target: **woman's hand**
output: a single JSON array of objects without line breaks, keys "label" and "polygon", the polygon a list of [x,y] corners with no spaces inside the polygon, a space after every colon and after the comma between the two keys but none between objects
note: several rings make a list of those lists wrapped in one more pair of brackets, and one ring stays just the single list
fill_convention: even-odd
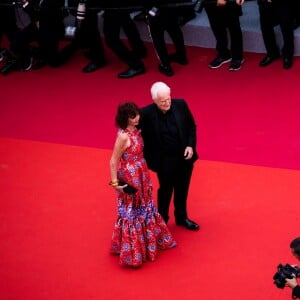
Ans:
[{"label": "woman's hand", "polygon": [[124,188],[128,186],[128,184],[124,184],[126,185],[119,185],[115,186],[116,191],[117,190],[121,190],[122,192]]}]

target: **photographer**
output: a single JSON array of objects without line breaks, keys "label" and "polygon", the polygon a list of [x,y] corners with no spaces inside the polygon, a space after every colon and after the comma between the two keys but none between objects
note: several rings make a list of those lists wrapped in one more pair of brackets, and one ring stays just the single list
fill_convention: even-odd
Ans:
[{"label": "photographer", "polygon": [[63,39],[64,35],[63,10],[64,0],[40,0],[36,3],[36,7],[38,34],[38,39],[39,49],[36,54],[36,60],[33,68],[38,69],[44,65],[48,64],[53,67],[57,67],[63,63],[64,61],[62,53],[59,48],[59,42]]},{"label": "photographer", "polygon": [[[298,285],[297,278],[295,277],[291,279],[286,279],[286,283],[291,289],[292,287],[292,297],[293,299],[300,298],[300,286]],[[293,240],[290,245],[291,251],[294,257],[295,256],[299,261],[300,259],[300,237],[298,237]]]},{"label": "photographer", "polygon": [[[181,8],[168,6],[163,7],[152,5],[152,1],[147,1],[149,2],[148,7],[149,7],[147,17],[150,34],[152,39],[154,48],[159,59],[160,63],[158,67],[159,72],[167,76],[173,76],[174,72],[171,66],[171,63],[177,63],[183,65],[187,65],[188,63],[183,33],[178,21],[179,12]],[[171,39],[174,45],[175,49],[175,53],[169,53],[165,38],[165,32],[167,32]]]},{"label": "photographer", "polygon": [[26,71],[31,69],[32,65],[32,51],[31,42],[37,39],[38,33],[38,29],[36,25],[35,1],[20,0],[15,2],[12,1],[11,3],[10,12],[15,15],[10,18],[15,22],[14,29],[9,38],[10,46],[11,57],[1,69],[0,72],[5,75],[9,73],[14,70],[19,70]]}]

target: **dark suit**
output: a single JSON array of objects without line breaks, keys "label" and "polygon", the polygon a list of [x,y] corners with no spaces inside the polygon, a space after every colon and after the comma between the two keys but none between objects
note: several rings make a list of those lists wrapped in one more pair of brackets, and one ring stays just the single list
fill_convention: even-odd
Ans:
[{"label": "dark suit", "polygon": [[40,4],[38,16],[39,24],[39,42],[41,59],[48,63],[52,66],[58,66],[62,64],[64,60],[60,51],[59,50],[59,42],[63,39],[64,35],[64,26],[63,19],[64,17],[62,8],[64,5],[64,0],[45,0]]},{"label": "dark suit", "polygon": [[300,287],[298,284],[292,291],[292,299],[300,298]]},{"label": "dark suit", "polygon": [[[144,66],[140,58],[145,57],[146,55],[146,48],[140,36],[140,34],[133,20],[131,19],[129,10],[122,9],[118,10],[109,10],[109,9],[104,12],[103,30],[105,38],[107,44],[119,58],[131,68],[137,69],[142,67],[143,69]],[[128,39],[129,44],[131,47],[131,49],[127,47],[126,43],[124,43],[120,36],[121,29],[123,29]]]},{"label": "dark suit", "polygon": [[294,54],[294,34],[293,32],[295,24],[295,15],[293,9],[295,4],[295,0],[272,0],[271,3],[266,0],[258,0],[259,9],[260,17],[260,24],[264,42],[268,56],[273,57],[279,56],[280,52],[276,42],[274,27],[275,25],[279,24],[280,26],[284,42],[282,53],[283,57],[292,58]]},{"label": "dark suit", "polygon": [[[236,3],[230,2],[223,6],[217,6],[216,3],[211,3],[211,1],[204,1],[204,6],[209,20],[210,26],[213,32],[216,39],[216,49],[218,53],[218,56],[223,57],[231,56],[233,60],[239,60],[243,59],[243,41],[241,28],[239,19],[242,14],[241,6],[237,5]],[[231,50],[228,49],[228,34],[227,30],[229,31],[231,42]]]},{"label": "dark suit", "polygon": [[148,20],[149,28],[155,50],[160,61],[162,65],[166,66],[170,66],[170,60],[166,43],[165,38],[165,32],[167,32],[171,38],[175,47],[175,52],[178,57],[186,59],[186,50],[184,42],[184,37],[182,31],[178,22],[178,11],[174,8],[161,8],[157,16],[153,17],[149,15]]},{"label": "dark suit", "polygon": [[[189,186],[193,168],[193,164],[198,157],[196,150],[196,126],[192,115],[185,101],[181,99],[174,99],[171,103],[171,108],[165,115],[160,111],[154,103],[146,107],[142,108],[141,126],[142,134],[144,141],[144,156],[150,169],[157,173],[159,182],[158,197],[158,209],[163,218],[167,222],[169,218],[169,207],[173,191],[174,193],[175,218],[177,222],[187,218],[187,199]],[[189,160],[184,160],[184,151],[187,146],[193,147],[193,157]],[[166,118],[168,123],[164,124]]]}]

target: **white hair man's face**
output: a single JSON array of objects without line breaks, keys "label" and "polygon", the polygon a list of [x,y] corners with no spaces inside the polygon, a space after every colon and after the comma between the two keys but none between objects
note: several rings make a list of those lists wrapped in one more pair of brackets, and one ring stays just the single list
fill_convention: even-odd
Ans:
[{"label": "white hair man's face", "polygon": [[168,111],[170,109],[171,105],[171,99],[170,92],[168,92],[164,91],[164,92],[159,93],[157,97],[154,101],[158,108],[164,113]]}]

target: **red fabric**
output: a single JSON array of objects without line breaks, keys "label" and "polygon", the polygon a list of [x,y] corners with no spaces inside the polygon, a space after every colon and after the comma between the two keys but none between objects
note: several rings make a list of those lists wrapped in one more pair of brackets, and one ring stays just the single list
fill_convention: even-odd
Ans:
[{"label": "red fabric", "polygon": [[147,259],[151,261],[155,260],[159,249],[166,249],[174,247],[176,243],[162,218],[154,205],[152,194],[152,184],[146,162],[143,156],[143,141],[139,130],[132,131],[126,130],[120,130],[119,134],[124,132],[129,135],[130,145],[123,154],[118,167],[118,179],[123,181],[139,189],[135,194],[128,194],[122,191],[117,191],[118,209],[118,217],[113,230],[111,249],[112,253],[120,254],[120,264],[124,265],[137,267],[142,265]]}]

